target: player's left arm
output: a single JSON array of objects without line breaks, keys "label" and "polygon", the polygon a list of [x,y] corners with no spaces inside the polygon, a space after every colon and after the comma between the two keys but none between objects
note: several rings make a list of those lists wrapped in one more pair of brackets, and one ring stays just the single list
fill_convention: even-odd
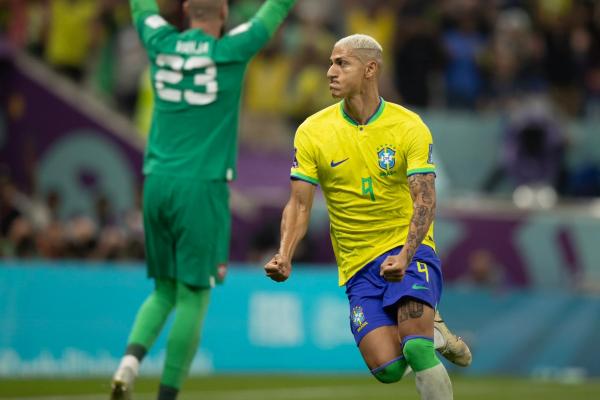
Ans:
[{"label": "player's left arm", "polygon": [[406,270],[413,258],[416,251],[425,238],[434,219],[436,204],[435,177],[435,173],[420,173],[409,176],[408,181],[409,188],[413,204],[413,211],[409,227],[407,238],[400,253],[396,256],[390,256],[382,263],[381,270],[381,274],[387,281],[400,281],[404,276]]},{"label": "player's left arm", "polygon": [[411,175],[408,179],[408,183],[411,196],[413,203],[413,214],[410,223],[407,239],[403,249],[406,253],[407,263],[411,262],[417,249],[425,238],[434,219],[436,205],[435,174],[431,173],[419,174]]},{"label": "player's left arm", "polygon": [[247,22],[238,26],[227,33],[224,37],[219,40],[215,53],[216,58],[222,58],[229,61],[247,61],[257,53],[260,49],[266,45],[268,41],[275,33],[292,9],[297,0],[266,0],[262,5],[253,18]]},{"label": "player's left arm", "polygon": [[419,123],[412,129],[407,149],[407,179],[413,206],[407,237],[400,253],[396,256],[390,256],[382,263],[380,273],[387,281],[401,281],[417,250],[427,235],[434,218],[436,203],[435,178],[435,166],[432,160],[433,143],[431,134],[425,124]]},{"label": "player's left arm", "polygon": [[145,14],[150,13],[159,14],[159,8],[157,4],[156,0],[130,0],[130,5],[133,22],[137,24],[137,20]]},{"label": "player's left arm", "polygon": [[151,53],[162,39],[169,35],[178,33],[176,28],[168,23],[160,14],[156,0],[129,0],[130,4],[132,19],[134,25],[145,48]]}]

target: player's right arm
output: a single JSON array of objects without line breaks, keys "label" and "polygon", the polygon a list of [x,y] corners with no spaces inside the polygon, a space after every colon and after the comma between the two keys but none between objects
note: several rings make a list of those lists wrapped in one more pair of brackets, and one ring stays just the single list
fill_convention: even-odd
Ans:
[{"label": "player's right arm", "polygon": [[300,241],[307,232],[314,196],[315,188],[313,184],[300,180],[293,180],[291,183],[291,193],[290,198],[283,212],[281,224],[281,237],[279,251],[265,266],[266,275],[275,281],[280,282],[285,281],[289,276],[291,272],[291,262],[294,253]]},{"label": "player's right arm", "polygon": [[309,135],[301,124],[294,138],[294,159],[291,170],[291,191],[290,198],[283,212],[281,227],[281,235],[279,251],[265,266],[265,273],[272,279],[278,282],[285,281],[291,273],[291,261],[297,246],[306,233],[308,225],[314,197],[315,188],[318,183],[317,162],[316,152]]}]

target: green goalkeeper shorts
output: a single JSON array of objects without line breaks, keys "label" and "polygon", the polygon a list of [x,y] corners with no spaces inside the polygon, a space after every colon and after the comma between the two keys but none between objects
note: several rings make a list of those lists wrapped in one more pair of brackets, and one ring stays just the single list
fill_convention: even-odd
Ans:
[{"label": "green goalkeeper shorts", "polygon": [[231,218],[229,208],[229,189],[226,181],[202,181],[183,178],[148,175],[145,180],[143,194],[143,213],[148,277],[163,279],[173,279],[188,285],[202,288],[214,286],[218,264],[227,263],[229,250]]}]

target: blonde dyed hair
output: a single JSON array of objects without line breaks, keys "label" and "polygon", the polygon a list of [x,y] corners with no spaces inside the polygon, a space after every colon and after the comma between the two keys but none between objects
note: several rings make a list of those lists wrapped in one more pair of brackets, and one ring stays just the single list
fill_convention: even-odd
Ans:
[{"label": "blonde dyed hair", "polygon": [[379,67],[381,67],[383,63],[383,48],[373,37],[363,34],[354,34],[338,40],[335,44],[335,47],[339,47],[351,50],[362,62],[376,61]]}]

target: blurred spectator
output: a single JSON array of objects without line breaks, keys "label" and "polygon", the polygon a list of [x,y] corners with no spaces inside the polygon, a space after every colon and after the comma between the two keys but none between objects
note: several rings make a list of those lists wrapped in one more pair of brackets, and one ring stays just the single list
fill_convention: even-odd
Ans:
[{"label": "blurred spectator", "polygon": [[140,76],[148,66],[147,57],[140,43],[137,33],[131,24],[128,1],[124,0],[103,0],[99,14],[99,21],[101,28],[101,36],[93,70],[93,82],[96,90],[109,101],[114,101],[117,107],[131,117],[134,112],[138,94],[138,84]]},{"label": "blurred spectator", "polygon": [[299,3],[297,8],[298,22],[294,30],[295,38],[292,75],[288,83],[286,111],[294,128],[310,115],[334,102],[328,89],[328,83],[326,77],[332,47],[338,38],[332,32],[332,27],[328,25],[336,11],[337,1],[324,2],[317,0],[311,0]]},{"label": "blurred spectator", "polygon": [[126,242],[126,235],[120,228],[114,227],[105,227],[100,233],[97,245],[90,254],[90,258],[100,260],[116,260],[121,259],[125,256]]},{"label": "blurred spectator", "polygon": [[100,9],[97,0],[49,0],[49,22],[45,56],[48,63],[60,72],[77,82],[81,82],[84,77],[86,64],[98,32],[99,28],[98,14]]},{"label": "blurred spectator", "polygon": [[399,22],[396,34],[394,57],[394,79],[400,95],[402,104],[420,107],[428,107],[431,103],[431,92],[436,72],[440,71],[443,63],[443,50],[435,24],[435,20],[431,16],[431,2],[411,0],[405,6],[398,17]]},{"label": "blurred spectator", "polygon": [[107,196],[103,195],[99,195],[96,199],[95,209],[96,213],[96,221],[98,225],[101,229],[116,224],[115,217],[113,213],[112,206]]},{"label": "blurred spectator", "polygon": [[587,51],[585,57],[584,79],[585,83],[585,97],[586,105],[584,110],[584,114],[589,117],[600,119],[600,1],[585,3],[589,5],[585,13],[586,23],[585,25],[589,34],[589,38]]},{"label": "blurred spectator", "polygon": [[502,179],[508,178],[513,188],[523,185],[534,186],[550,186],[561,193],[565,192],[565,164],[566,136],[548,103],[533,99],[518,105],[510,116],[504,134],[500,164],[498,168],[490,177],[484,186],[484,190],[493,191]]},{"label": "blurred spectator", "polygon": [[56,190],[49,190],[46,196],[46,203],[51,221],[55,221],[59,220],[59,212],[61,205],[61,198],[59,194]]},{"label": "blurred spectator", "polygon": [[281,117],[285,112],[286,84],[291,79],[292,69],[292,58],[284,51],[282,35],[277,35],[267,47],[258,55],[252,60],[248,67],[245,90],[245,101],[246,107],[245,111],[252,113],[265,115],[271,117]]},{"label": "blurred spectator", "polygon": [[16,189],[7,175],[0,175],[0,235],[7,236],[10,228],[13,222],[22,215],[17,206],[14,199]]},{"label": "blurred spectator", "polygon": [[447,63],[445,69],[446,100],[448,106],[452,108],[475,108],[483,92],[484,85],[481,68],[482,59],[487,43],[487,38],[479,30],[478,24],[480,20],[478,1],[454,0],[448,16],[447,14],[449,27],[442,36],[446,54]]},{"label": "blurred spectator", "polygon": [[544,67],[546,78],[549,83],[553,99],[565,109],[574,114],[577,108],[579,100],[576,90],[577,70],[571,40],[567,15],[571,7],[571,1],[560,1],[546,2],[538,1],[536,11],[545,45],[544,56]]},{"label": "blurred spectator", "polygon": [[457,284],[475,288],[500,289],[506,285],[504,273],[502,266],[498,264],[493,254],[489,250],[483,249],[476,249],[471,252],[468,257],[467,273],[459,279]]},{"label": "blurred spectator", "polygon": [[53,222],[47,227],[38,233],[36,237],[36,245],[39,256],[45,259],[60,259],[66,257],[66,241],[64,229],[61,223],[57,222]]},{"label": "blurred spectator", "polygon": [[68,222],[66,227],[67,243],[67,256],[70,258],[81,259],[85,259],[91,254],[95,247],[97,242],[97,226],[90,217],[79,216]]},{"label": "blurred spectator", "polygon": [[119,31],[116,38],[116,48],[112,60],[116,62],[114,74],[113,92],[115,96],[118,107],[128,115],[133,116],[137,103],[139,92],[139,84],[140,78],[148,66],[146,55],[138,39],[135,29],[131,26],[126,26]]},{"label": "blurred spectator", "polygon": [[47,23],[46,0],[0,0],[0,33],[6,31],[8,39],[16,48],[26,48],[34,54],[39,55],[43,54],[43,49],[46,23]]},{"label": "blurred spectator", "polygon": [[18,217],[23,216],[29,221],[34,229],[38,229],[43,228],[49,224],[51,218],[49,209],[43,200],[28,196],[19,190],[7,175],[0,177],[0,209],[2,209],[2,233],[6,234],[12,222]]},{"label": "blurred spectator", "polygon": [[492,106],[504,110],[511,106],[512,102],[532,93],[540,92],[544,86],[541,61],[543,53],[543,44],[540,38],[533,34],[530,18],[524,10],[516,8],[512,8],[499,13],[494,28],[494,35],[491,45],[488,69],[489,81],[488,96]]},{"label": "blurred spectator", "polygon": [[9,243],[13,246],[11,248],[12,252],[12,256],[19,258],[34,258],[37,254],[34,236],[34,231],[30,222],[23,217],[18,217],[12,222],[8,234]]},{"label": "blurred spectator", "polygon": [[320,39],[315,37],[306,40],[297,53],[294,62],[295,69],[289,82],[289,86],[287,94],[288,101],[287,113],[291,120],[291,125],[295,127],[304,121],[307,117],[321,109],[335,102],[332,98],[329,89],[326,74],[328,67],[329,53],[325,53],[315,44],[315,40],[326,41],[333,44],[333,40],[324,34]]},{"label": "blurred spectator", "polygon": [[600,164],[588,161],[585,161],[580,164],[572,168],[569,174],[567,193],[569,196],[576,197],[600,197]]}]

